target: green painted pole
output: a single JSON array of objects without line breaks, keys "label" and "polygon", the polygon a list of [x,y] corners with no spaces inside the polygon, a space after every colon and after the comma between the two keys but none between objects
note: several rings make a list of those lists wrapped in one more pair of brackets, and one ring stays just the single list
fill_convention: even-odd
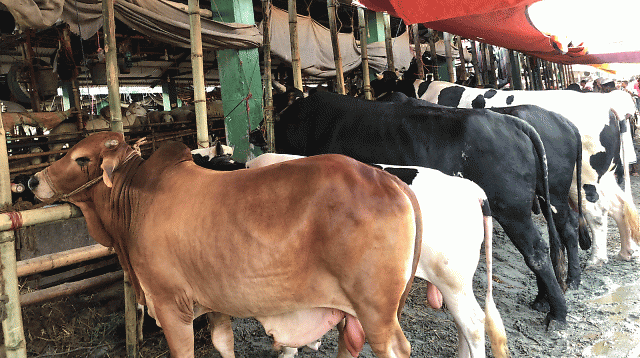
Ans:
[{"label": "green painted pole", "polygon": [[517,52],[509,49],[509,55],[512,81],[513,89],[518,90],[522,90],[523,88],[521,72],[521,67],[519,57]]},{"label": "green painted pole", "polygon": [[[5,315],[2,318],[2,324],[6,354],[6,358],[26,358],[26,344],[21,313],[21,308],[19,298],[19,287],[18,285],[14,235],[14,231],[1,231],[0,236],[0,272],[2,276],[2,303]],[[2,125],[0,127],[0,205],[11,204],[12,200],[11,197],[9,167],[6,143],[6,133]],[[0,115],[0,124],[2,123],[1,113]]]},{"label": "green painted pole", "polygon": [[[217,55],[220,76],[221,92],[225,117],[227,144],[234,148],[233,159],[245,162],[261,154],[261,149],[249,143],[249,132],[258,127],[263,118],[262,102],[263,98],[262,82],[259,59],[259,49],[226,49],[218,51]],[[223,21],[247,24],[254,24],[253,2],[249,0],[232,0],[217,3],[217,8],[212,1],[212,11],[217,14],[219,13]]]},{"label": "green painted pole", "polygon": [[392,43],[392,38],[390,22],[390,15],[387,13],[383,13],[384,27],[385,40],[385,44],[387,60],[387,71],[395,71],[395,67],[393,54]]}]

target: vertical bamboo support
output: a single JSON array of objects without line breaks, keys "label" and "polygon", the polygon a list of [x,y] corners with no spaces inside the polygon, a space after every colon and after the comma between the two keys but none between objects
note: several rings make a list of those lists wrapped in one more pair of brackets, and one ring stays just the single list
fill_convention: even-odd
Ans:
[{"label": "vertical bamboo support", "polygon": [[436,32],[434,30],[430,29],[429,28],[428,32],[430,51],[432,62],[432,66],[433,80],[439,80],[438,65],[438,64],[435,41]]},{"label": "vertical bamboo support", "polygon": [[422,53],[421,44],[419,36],[419,25],[414,23],[411,27],[413,35],[414,48],[415,54],[416,63],[418,68],[418,77],[420,80],[424,80],[424,67],[422,59]]},{"label": "vertical bamboo support", "polygon": [[293,73],[294,87],[301,91],[303,90],[301,70],[301,65],[299,49],[299,40],[297,22],[297,9],[296,0],[289,0],[288,3],[289,29],[290,33],[291,53],[292,69]]},{"label": "vertical bamboo support", "polygon": [[201,26],[200,9],[198,0],[189,0],[188,4],[190,23],[191,57],[192,67],[192,77],[194,89],[194,102],[196,113],[196,118],[197,142],[199,148],[205,148],[209,147],[208,130],[206,108],[205,79],[204,80],[203,57]]},{"label": "vertical bamboo support", "polygon": [[367,32],[368,26],[368,20],[366,15],[365,17],[365,9],[358,6],[358,20],[360,35],[360,40],[362,63],[362,70],[364,86],[363,87],[364,91],[365,99],[372,100],[372,93],[370,83],[369,63],[368,52],[368,36]]},{"label": "vertical bamboo support", "polygon": [[385,44],[387,60],[387,71],[395,71],[395,67],[393,54],[392,43],[392,38],[390,22],[390,16],[387,12],[383,13],[383,18],[385,38]]},{"label": "vertical bamboo support", "polygon": [[111,114],[111,122],[110,127],[112,131],[123,133],[123,129],[119,88],[119,72],[117,64],[117,50],[115,34],[114,0],[103,0],[102,5],[104,28],[104,44],[106,63],[106,68],[109,106]]},{"label": "vertical bamboo support", "polygon": [[498,79],[497,73],[496,60],[493,45],[486,44],[487,57],[489,66],[488,65],[489,74],[489,78],[488,76],[489,83],[493,85],[496,89],[497,87],[497,77]]},{"label": "vertical bamboo support", "polygon": [[327,3],[330,28],[333,50],[335,64],[337,93],[342,94],[346,94],[344,83],[344,75],[342,69],[342,60],[339,46],[339,42],[337,30],[336,15],[336,9],[335,0],[328,0]]},{"label": "vertical bamboo support", "polygon": [[[14,235],[13,231],[1,231],[0,236],[0,271],[2,275],[2,302],[0,304],[4,304],[4,311],[7,315],[2,319],[2,324],[6,354],[6,358],[26,358],[26,344],[24,333],[19,296],[15,250]],[[0,206],[11,202],[10,179],[8,157],[6,143],[6,133],[2,124],[2,119],[0,113]]]},{"label": "vertical bamboo support", "polygon": [[473,65],[476,78],[476,82],[478,86],[483,86],[484,84],[482,72],[479,65],[478,60],[478,55],[477,51],[476,42],[475,41],[471,41],[472,47],[472,65]]},{"label": "vertical bamboo support", "polygon": [[262,0],[263,22],[263,49],[265,85],[265,100],[264,117],[266,125],[267,142],[268,148],[268,152],[275,153],[275,139],[273,113],[273,92],[272,83],[273,81],[271,67],[272,67],[270,39],[271,19],[271,0]]},{"label": "vertical bamboo support", "polygon": [[466,60],[464,57],[464,50],[463,41],[462,37],[459,36],[457,37],[458,41],[458,51],[462,69],[460,79],[466,82],[467,78],[466,64]]},{"label": "vertical bamboo support", "polygon": [[453,60],[452,49],[452,37],[450,33],[444,31],[443,38],[445,50],[445,54],[448,74],[449,76],[449,82],[456,82],[455,72]]}]

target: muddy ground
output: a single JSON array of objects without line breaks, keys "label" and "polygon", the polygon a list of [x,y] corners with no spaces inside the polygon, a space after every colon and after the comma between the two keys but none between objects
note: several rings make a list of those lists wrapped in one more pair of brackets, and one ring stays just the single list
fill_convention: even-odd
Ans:
[{"label": "muddy ground", "polygon": [[[602,267],[584,272],[580,289],[566,293],[569,312],[566,329],[547,331],[543,325],[544,314],[533,310],[529,306],[537,291],[533,275],[526,267],[522,258],[497,224],[494,230],[494,297],[507,329],[508,343],[513,357],[640,357],[640,259],[624,263],[614,258],[620,246],[618,234],[613,222],[609,219],[609,263]],[[122,285],[117,284],[101,290],[55,301],[35,307],[24,307],[23,314],[29,357],[125,357]],[[403,313],[401,324],[412,346],[412,357],[454,357],[457,350],[457,332],[451,316],[446,309],[435,311],[424,304],[426,286],[424,281],[417,279]],[[240,357],[277,357],[271,349],[271,341],[259,324],[251,319],[236,319],[234,325],[236,354]],[[168,348],[162,333],[148,316],[145,326],[145,338],[141,348],[141,356],[147,358],[169,357]],[[195,322],[196,338],[196,357],[220,357],[209,341],[206,319],[202,317]],[[326,336],[318,352],[304,351],[301,357],[334,357],[337,350],[335,329]],[[474,281],[476,296],[483,308],[486,280],[483,254]],[[632,187],[636,204],[640,206],[640,177],[632,177]],[[373,357],[370,348],[366,345],[361,357]],[[582,251],[581,258],[583,266],[589,253]],[[542,232],[546,232],[546,226],[540,225]]]}]

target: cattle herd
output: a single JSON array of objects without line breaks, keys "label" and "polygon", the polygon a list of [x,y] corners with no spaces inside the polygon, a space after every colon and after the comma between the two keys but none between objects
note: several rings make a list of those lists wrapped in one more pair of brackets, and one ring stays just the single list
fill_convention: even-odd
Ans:
[{"label": "cattle herd", "polygon": [[[552,330],[565,325],[569,313],[564,293],[580,286],[579,250],[591,250],[588,267],[607,265],[607,218],[613,218],[620,234],[619,260],[630,260],[640,241],[640,222],[630,191],[628,164],[637,161],[628,125],[638,113],[628,93],[589,94],[570,91],[505,91],[469,88],[445,82],[415,81],[404,93],[396,92],[372,102],[322,91],[293,100],[278,112],[275,130],[277,154],[264,154],[246,163],[235,163],[228,153],[193,151],[178,141],[165,145],[145,160],[125,142],[122,133],[98,132],[77,143],[64,157],[30,178],[29,187],[38,199],[71,201],[83,211],[91,237],[105,246],[114,247],[121,264],[132,280],[138,301],[163,330],[173,357],[194,357],[193,319],[205,313],[210,321],[212,343],[224,358],[235,357],[231,317],[255,317],[264,327],[283,357],[294,357],[297,347],[317,346],[326,332],[337,326],[339,333],[337,357],[357,357],[366,341],[377,357],[410,357],[411,347],[398,322],[414,276],[428,281],[425,299],[432,308],[448,307],[458,331],[458,357],[485,356],[485,333],[495,357],[509,357],[508,337],[492,295],[492,281],[501,279],[492,274],[492,219],[497,220],[534,275],[538,291],[530,309],[547,312],[540,325]],[[484,247],[487,268],[487,286],[483,312],[473,293],[473,278]],[[542,214],[547,224],[548,242],[534,224],[534,214]]]}]

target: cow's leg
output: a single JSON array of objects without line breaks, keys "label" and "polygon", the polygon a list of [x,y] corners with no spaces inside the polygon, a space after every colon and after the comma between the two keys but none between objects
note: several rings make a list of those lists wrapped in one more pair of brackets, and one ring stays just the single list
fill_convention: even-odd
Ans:
[{"label": "cow's leg", "polygon": [[[581,273],[579,253],[578,232],[578,215],[575,213],[567,206],[565,213],[563,226],[559,226],[561,230],[560,236],[567,253],[568,269],[566,281],[568,289],[578,289],[580,285]],[[559,214],[559,219],[553,218],[556,223],[562,222],[562,219]]]},{"label": "cow's leg", "polygon": [[608,260],[607,253],[607,220],[606,211],[601,206],[594,203],[594,204],[584,206],[588,208],[585,212],[585,218],[592,231],[592,248],[589,260],[588,259],[586,268],[591,268],[605,264]]},{"label": "cow's leg", "polygon": [[234,358],[234,339],[231,322],[231,317],[225,314],[212,312],[213,313],[207,313],[207,317],[209,322],[212,342],[215,347],[223,358]]},{"label": "cow's leg", "polygon": [[477,357],[484,356],[485,344],[484,324],[485,316],[482,310],[475,299],[471,286],[464,285],[463,289],[458,292],[452,292],[442,293],[447,306],[454,318],[458,331],[458,358]]},{"label": "cow's leg", "polygon": [[553,319],[561,323],[566,323],[567,306],[563,293],[556,279],[549,255],[549,245],[543,240],[534,224],[529,211],[526,216],[523,212],[518,219],[517,213],[513,210],[506,216],[500,211],[494,212],[494,217],[501,225],[506,233],[518,250],[523,256],[527,265],[536,276],[538,287],[538,294],[532,305],[535,310],[543,306],[547,298],[548,300],[550,309],[545,321],[548,325]]},{"label": "cow's leg", "polygon": [[163,329],[171,354],[171,358],[194,358],[194,352],[193,316],[193,312],[189,313],[186,309],[181,310],[172,299],[169,303],[161,302],[154,300],[157,318]]}]

